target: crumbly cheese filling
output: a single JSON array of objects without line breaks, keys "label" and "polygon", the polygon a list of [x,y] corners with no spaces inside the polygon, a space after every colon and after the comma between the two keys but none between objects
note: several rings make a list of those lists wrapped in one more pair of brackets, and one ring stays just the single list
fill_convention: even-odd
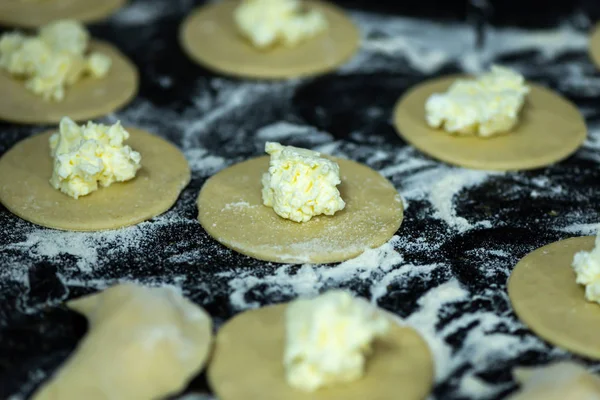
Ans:
[{"label": "crumbly cheese filling", "polygon": [[272,208],[281,217],[297,222],[305,222],[316,216],[323,214],[332,215],[346,206],[337,187],[341,182],[338,163],[322,157],[318,152],[291,146],[286,146],[273,142],[266,142],[265,151],[271,156],[269,170],[262,177],[262,197],[264,205]]},{"label": "crumbly cheese filling", "polygon": [[599,230],[595,243],[595,247],[590,251],[581,251],[575,254],[573,261],[572,266],[576,274],[576,282],[581,285],[585,286],[585,297],[588,301],[600,303],[600,232]]},{"label": "crumbly cheese filling", "polygon": [[0,37],[0,68],[6,71],[16,78],[24,80],[27,89],[49,101],[60,101],[64,99],[66,87],[76,83],[86,76],[98,79],[106,76],[110,69],[112,62],[109,57],[98,52],[93,52],[86,56],[86,52],[89,42],[89,33],[81,23],[73,20],[59,20],[40,28],[37,36],[26,36],[18,32],[6,33]]},{"label": "crumbly cheese filling", "polygon": [[234,12],[234,17],[237,27],[242,35],[251,41],[252,45],[260,49],[265,49],[278,44],[288,47],[292,47],[326,30],[328,25],[325,16],[317,10],[304,9],[300,0],[243,0]]},{"label": "crumbly cheese filling", "polygon": [[284,353],[284,366],[288,384],[303,391],[313,391],[319,388],[358,379],[364,374],[367,355],[370,353],[372,343],[376,338],[384,336],[389,328],[389,321],[372,305],[363,299],[355,298],[346,291],[334,290],[312,299],[301,299],[291,302],[287,307],[285,320],[286,326],[286,341]]},{"label": "crumbly cheese filling", "polygon": [[498,66],[492,66],[491,71],[475,79],[459,79],[453,83],[446,93],[435,93],[428,98],[425,105],[426,119],[429,126],[436,128],[442,128],[447,132],[454,134],[469,135],[477,135],[483,137],[487,137],[511,131],[517,123],[519,114],[529,90],[522,75],[510,69]]},{"label": "crumbly cheese filling", "polygon": [[85,125],[79,126],[68,117],[61,119],[59,132],[52,135],[49,140],[51,152],[53,159],[53,171],[50,182],[53,187],[76,199],[97,190],[99,186],[107,187],[116,182],[123,182],[133,179],[141,166],[141,155],[122,143],[129,138],[129,134],[118,122],[111,126],[89,122]]}]

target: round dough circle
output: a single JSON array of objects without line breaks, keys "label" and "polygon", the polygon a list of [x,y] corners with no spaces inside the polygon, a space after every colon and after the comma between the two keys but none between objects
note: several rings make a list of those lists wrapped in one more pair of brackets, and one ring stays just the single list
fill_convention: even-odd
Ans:
[{"label": "round dough circle", "polygon": [[520,115],[519,123],[513,132],[487,139],[473,136],[457,136],[451,135],[440,129],[430,128],[425,121],[425,103],[428,97],[435,93],[445,92],[456,79],[465,77],[457,75],[430,80],[411,89],[396,104],[394,112],[394,123],[397,133],[410,144],[429,156],[447,163],[469,168],[491,170],[522,170],[539,168],[562,160],[576,151],[585,140],[587,131],[585,120],[575,106],[557,94],[537,84],[528,83],[531,89]]},{"label": "round dough circle", "polygon": [[224,245],[241,253],[261,260],[284,263],[326,263],[339,262],[356,257],[368,249],[377,247],[388,241],[399,229],[403,216],[403,208],[400,196],[391,183],[374,170],[349,160],[331,158],[339,164],[342,183],[338,187],[346,204],[346,208],[332,216],[317,216],[307,222],[299,223],[281,218],[269,207],[262,205],[261,176],[268,171],[269,156],[263,156],[234,165],[214,175],[203,186],[198,197],[199,221],[208,234]]},{"label": "round dough circle", "polygon": [[597,24],[593,29],[590,37],[589,44],[589,50],[590,56],[593,62],[597,68],[600,68],[600,24]]},{"label": "round dough circle", "polygon": [[0,158],[0,202],[12,213],[34,224],[56,229],[76,231],[94,231],[119,228],[136,224],[150,219],[167,211],[176,201],[181,191],[190,181],[191,173],[185,157],[174,145],[159,137],[139,129],[127,128],[130,136],[126,143],[142,155],[142,166],[134,179],[102,188],[77,200],[53,188],[49,182],[53,168],[53,162],[50,155],[49,138],[53,131],[30,137],[18,143]]},{"label": "round dough circle", "polygon": [[115,12],[123,6],[127,0],[48,0],[36,2],[24,0],[2,0],[0,3],[0,25],[21,27],[28,28],[34,28],[42,26],[55,20],[64,19],[74,19],[86,23],[96,22],[104,19]]},{"label": "round dough circle", "polygon": [[386,399],[420,400],[425,399],[431,389],[433,381],[433,363],[429,349],[426,343],[414,329],[393,323],[391,331],[384,339],[375,342],[374,351],[368,361],[366,373],[361,379],[347,384],[323,388],[311,393],[301,391],[288,385],[285,379],[283,363],[283,353],[285,338],[284,316],[286,304],[265,307],[245,312],[235,317],[222,326],[217,334],[214,351],[207,373],[210,386],[221,400],[307,400],[343,400]]},{"label": "round dough circle", "polygon": [[88,120],[106,115],[129,103],[136,96],[138,89],[139,75],[136,67],[115,47],[105,42],[93,41],[90,44],[90,51],[98,51],[112,58],[112,66],[107,76],[101,79],[85,78],[73,85],[66,88],[64,100],[57,102],[49,102],[25,88],[24,82],[16,79],[5,71],[0,71],[0,90],[3,94],[0,98],[0,119],[16,123],[31,124],[51,124],[58,123],[66,115],[76,121]]},{"label": "round dough circle", "polygon": [[265,51],[254,48],[237,30],[233,17],[234,8],[240,3],[230,0],[224,0],[199,7],[182,24],[180,35],[181,45],[189,56],[198,63],[218,72],[233,76],[260,79],[281,79],[315,75],[332,71],[347,61],[358,49],[360,41],[359,31],[342,10],[330,4],[313,1],[306,1],[306,3],[325,14],[329,24],[327,31],[292,48],[279,47]]},{"label": "round dough circle", "polygon": [[532,331],[542,338],[555,345],[587,357],[600,359],[600,343],[597,338],[597,333],[600,328],[600,305],[586,301],[584,294],[584,287],[575,283],[576,275],[571,266],[574,254],[582,250],[589,251],[594,247],[595,236],[587,236],[567,239],[553,243],[538,249],[525,256],[515,267],[508,281],[508,294],[516,314]]}]

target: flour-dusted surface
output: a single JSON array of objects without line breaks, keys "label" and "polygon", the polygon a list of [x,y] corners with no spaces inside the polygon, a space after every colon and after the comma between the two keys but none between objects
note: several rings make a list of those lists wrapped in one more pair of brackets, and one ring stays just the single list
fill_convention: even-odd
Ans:
[{"label": "flour-dusted surface", "polygon": [[[395,16],[356,8],[351,13],[365,37],[359,54],[336,74],[314,79],[272,83],[244,81],[214,76],[186,59],[177,43],[178,24],[196,2],[189,0],[135,0],[107,23],[91,28],[96,36],[116,43],[141,69],[141,94],[128,108],[104,118],[103,122],[121,121],[164,136],[182,148],[193,171],[192,181],[172,210],[154,220],[121,230],[96,233],[68,233],[34,227],[0,208],[0,398],[24,398],[67,357],[85,331],[85,319],[59,305],[66,300],[123,281],[180,286],[186,295],[209,311],[217,325],[239,311],[337,287],[349,288],[398,315],[425,335],[435,355],[437,382],[431,399],[499,399],[515,387],[509,372],[515,365],[530,365],[572,356],[541,341],[514,318],[506,292],[506,280],[516,262],[530,250],[566,237],[593,234],[600,219],[600,77],[587,56],[588,15],[599,15],[599,10],[576,10],[558,18],[559,11],[518,9],[530,24],[523,28],[486,24],[486,19],[499,21],[507,2],[475,1],[464,19],[462,4],[432,7],[432,13],[447,16],[447,20]],[[229,165],[261,154],[266,140],[308,148],[365,163],[391,180],[401,193],[406,209],[403,225],[390,242],[355,259],[334,265],[279,265],[260,262],[232,252],[208,237],[196,220],[195,199],[205,179]],[[577,154],[556,166],[524,173],[489,173],[446,166],[409,147],[395,134],[391,124],[392,106],[405,90],[424,79],[444,73],[484,71],[493,61],[518,69],[526,77],[557,90],[577,104],[589,122],[589,138]],[[0,154],[23,138],[49,127],[27,128],[0,123]],[[211,399],[204,377],[198,377],[186,393],[186,399]],[[588,363],[596,371],[600,364]],[[245,204],[230,204],[241,209]]]}]

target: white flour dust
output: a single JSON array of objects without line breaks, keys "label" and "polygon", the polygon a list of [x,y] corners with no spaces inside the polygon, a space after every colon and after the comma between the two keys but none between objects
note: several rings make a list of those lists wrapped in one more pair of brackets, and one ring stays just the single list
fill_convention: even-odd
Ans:
[{"label": "white flour dust", "polygon": [[[94,233],[63,232],[33,227],[23,222],[10,220],[0,247],[4,264],[0,272],[0,282],[17,282],[29,291],[28,268],[37,262],[52,261],[58,265],[57,277],[66,288],[103,288],[121,281],[137,281],[150,285],[170,284],[193,287],[192,294],[228,298],[232,308],[238,311],[261,306],[261,296],[284,300],[299,296],[310,296],[333,287],[360,287],[374,304],[387,304],[393,296],[391,287],[399,294],[410,295],[420,283],[427,287],[416,301],[416,308],[404,320],[424,335],[435,358],[437,383],[456,380],[455,398],[492,398],[507,387],[504,383],[487,382],[481,375],[517,358],[519,354],[544,349],[543,342],[531,335],[511,335],[524,327],[506,312],[482,308],[463,312],[458,305],[487,298],[505,305],[508,301],[501,286],[478,292],[454,277],[456,267],[455,255],[444,252],[463,236],[479,234],[478,229],[493,231],[502,224],[493,216],[477,219],[460,215],[462,201],[474,201],[472,191],[506,181],[515,183],[498,196],[531,196],[525,201],[540,202],[569,197],[559,176],[538,174],[496,173],[452,167],[426,157],[412,147],[393,148],[365,141],[373,132],[356,130],[349,137],[363,143],[356,147],[315,126],[286,117],[293,112],[294,91],[306,81],[300,80],[272,83],[200,78],[189,83],[193,91],[189,106],[178,112],[139,99],[127,108],[106,117],[110,123],[120,119],[124,125],[137,126],[167,137],[183,150],[195,178],[193,190],[186,190],[174,209],[152,221],[119,230]],[[401,229],[389,242],[354,259],[333,266],[264,264],[250,268],[232,265],[230,271],[211,270],[213,257],[228,260],[232,252],[203,235],[196,219],[195,199],[203,179],[250,155],[262,154],[265,141],[278,141],[310,147],[327,154],[359,160],[378,170],[396,186],[405,203],[406,217]],[[515,67],[533,74],[542,62],[550,78],[558,78],[559,88],[589,95],[600,93],[600,80],[588,63],[555,60],[569,52],[585,53],[587,35],[565,24],[554,29],[531,31],[508,28],[485,27],[485,45],[478,50],[473,29],[468,24],[431,22],[426,20],[351,12],[363,35],[362,49],[354,59],[341,68],[341,75],[330,78],[343,80],[348,74],[385,72],[430,74],[451,65],[468,72],[478,72],[503,56],[529,51],[535,52],[535,64]],[[478,248],[462,250],[460,256],[468,259],[468,268],[483,279],[506,278],[517,260],[512,249],[482,241]],[[555,221],[528,228],[575,234],[596,234],[598,217],[574,210]],[[172,6],[154,7],[156,2],[136,1],[111,18],[114,22],[131,26],[156,23]],[[146,277],[144,269],[119,271],[110,270],[110,259],[151,254],[158,245],[169,269]],[[600,167],[600,126],[591,121],[588,140],[575,157]],[[375,118],[385,118],[383,106],[360,110]],[[171,77],[156,74],[155,78],[162,88],[176,84]],[[190,0],[173,1],[173,12],[191,6]],[[24,311],[31,313],[53,303],[31,306]],[[225,206],[241,210],[249,205],[239,202]],[[186,400],[210,399],[202,395],[187,395]],[[517,206],[507,206],[506,214],[518,212]],[[164,244],[159,239],[163,236],[177,238]],[[418,226],[418,221],[426,221],[435,228]],[[459,347],[450,344],[458,336],[462,339]],[[213,144],[213,136],[221,141]]]},{"label": "white flour dust", "polygon": [[568,52],[587,50],[587,34],[577,30],[566,24],[553,29],[537,30],[525,30],[514,28],[498,28],[486,26],[484,31],[485,39],[483,48],[477,48],[474,28],[466,23],[447,23],[405,17],[376,15],[355,11],[352,16],[361,27],[363,40],[360,53],[349,63],[342,67],[343,73],[387,71],[391,72],[392,67],[395,71],[406,69],[399,61],[407,61],[410,67],[424,74],[434,73],[447,64],[456,63],[466,72],[478,72],[489,67],[494,60],[500,56],[531,50],[539,52],[544,61],[548,61]]}]

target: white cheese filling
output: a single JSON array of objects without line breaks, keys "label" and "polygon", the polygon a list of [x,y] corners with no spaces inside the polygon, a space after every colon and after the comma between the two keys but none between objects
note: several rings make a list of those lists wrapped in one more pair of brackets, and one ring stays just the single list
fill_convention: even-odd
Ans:
[{"label": "white cheese filling", "polygon": [[326,30],[328,26],[325,16],[317,10],[304,9],[300,0],[243,0],[234,12],[234,19],[238,29],[243,36],[250,40],[253,46],[260,49],[265,49],[280,44],[286,47],[293,47],[304,41],[317,35]]},{"label": "white cheese filling", "polygon": [[262,177],[262,196],[264,205],[272,208],[280,217],[297,222],[307,222],[313,217],[323,214],[332,215],[346,206],[337,187],[341,182],[338,164],[328,159],[321,157],[320,153],[291,146],[286,146],[273,142],[266,142],[265,151],[271,155],[269,170]]},{"label": "white cheese filling", "polygon": [[599,230],[595,243],[595,247],[590,251],[581,251],[575,254],[573,261],[572,266],[576,274],[576,283],[585,286],[585,297],[588,301],[600,303],[600,232]]},{"label": "white cheese filling", "polygon": [[284,366],[288,384],[298,389],[310,392],[326,386],[353,381],[363,376],[368,355],[371,351],[372,343],[376,338],[384,336],[388,332],[390,321],[372,305],[363,299],[353,297],[350,293],[340,290],[334,290],[312,299],[301,299],[291,302],[287,307],[285,319],[286,327],[286,341],[284,355]]},{"label": "white cheese filling", "polygon": [[529,90],[522,75],[510,69],[492,65],[491,71],[475,79],[460,79],[455,81],[445,93],[435,93],[428,98],[425,105],[426,119],[428,125],[434,128],[443,128],[447,133],[465,135],[477,135],[483,137],[487,137],[511,131],[517,124],[519,115]]},{"label": "white cheese filling", "polygon": [[56,189],[76,199],[97,190],[99,186],[107,187],[116,182],[123,182],[133,179],[141,166],[141,155],[137,152],[132,150],[130,146],[124,145],[124,141],[129,138],[129,134],[119,123],[109,126],[89,122],[83,126],[79,126],[68,117],[61,119],[59,131],[50,137],[50,147],[53,160],[53,172],[49,183]]},{"label": "white cheese filling", "polygon": [[16,78],[24,80],[27,89],[49,101],[60,101],[64,99],[66,87],[76,83],[86,76],[98,79],[106,76],[111,68],[112,60],[107,56],[97,52],[85,55],[89,42],[89,33],[81,23],[71,20],[59,20],[40,28],[38,35],[29,37],[17,32],[7,33],[0,37],[0,68],[6,71]]}]

